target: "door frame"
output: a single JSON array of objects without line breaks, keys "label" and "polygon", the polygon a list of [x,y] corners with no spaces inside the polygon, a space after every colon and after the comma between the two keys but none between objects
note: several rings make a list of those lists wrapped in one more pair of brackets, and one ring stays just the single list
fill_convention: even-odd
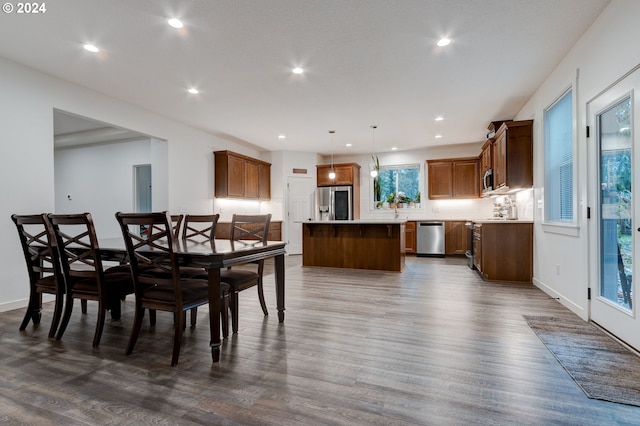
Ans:
[{"label": "door frame", "polygon": [[[589,131],[587,159],[587,190],[588,204],[591,214],[588,223],[588,257],[590,261],[588,267],[588,288],[590,296],[588,306],[588,315],[589,319],[635,349],[640,351],[640,332],[633,330],[640,330],[635,324],[628,325],[628,321],[639,322],[638,311],[640,299],[636,285],[632,297],[633,304],[631,310],[624,309],[600,296],[601,274],[602,265],[601,256],[601,198],[600,184],[601,180],[600,159],[601,150],[596,117],[627,97],[631,96],[632,110],[631,157],[632,181],[632,190],[634,194],[640,194],[640,169],[633,166],[640,161],[640,126],[637,125],[640,121],[640,66],[638,65],[595,96],[586,103],[586,120]],[[633,205],[632,216],[633,274],[640,269],[640,264],[637,260],[639,252],[640,236],[635,228],[639,226],[640,196],[632,196]]]}]

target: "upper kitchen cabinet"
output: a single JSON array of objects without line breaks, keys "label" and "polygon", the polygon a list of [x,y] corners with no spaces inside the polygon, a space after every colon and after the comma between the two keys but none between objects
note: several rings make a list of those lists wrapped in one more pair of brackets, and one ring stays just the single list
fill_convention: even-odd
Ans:
[{"label": "upper kitchen cabinet", "polygon": [[260,160],[229,151],[214,151],[215,163],[215,197],[226,198],[235,198],[265,200],[270,200],[270,170],[271,164]]},{"label": "upper kitchen cabinet", "polygon": [[493,139],[488,139],[483,145],[481,150],[480,159],[480,175],[481,177],[485,175],[485,173],[493,168],[493,156],[492,152],[493,146]]},{"label": "upper kitchen cabinet", "polygon": [[520,188],[529,188],[533,186],[533,149],[532,136],[533,120],[526,120],[522,121],[507,121],[502,124],[497,131],[494,138],[493,157],[493,188],[497,191]]},{"label": "upper kitchen cabinet", "polygon": [[427,160],[428,168],[428,199],[474,198],[478,198],[480,194],[479,175],[480,161],[478,157],[462,158],[431,160]]},{"label": "upper kitchen cabinet", "polygon": [[360,180],[360,166],[356,163],[342,163],[340,164],[333,164],[333,169],[336,175],[334,180],[329,178],[332,167],[331,165],[317,165],[317,187],[327,186],[350,185],[359,186]]}]

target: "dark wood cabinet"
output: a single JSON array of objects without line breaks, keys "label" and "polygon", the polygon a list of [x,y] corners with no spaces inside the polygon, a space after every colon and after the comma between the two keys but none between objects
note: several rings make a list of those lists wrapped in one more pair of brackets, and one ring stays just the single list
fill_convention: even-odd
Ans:
[{"label": "dark wood cabinet", "polygon": [[258,188],[259,198],[265,200],[269,200],[270,198],[271,169],[270,164],[258,163]]},{"label": "dark wood cabinet", "polygon": [[270,163],[259,160],[229,151],[215,151],[214,156],[215,178],[215,197],[226,198],[234,198],[270,200]]},{"label": "dark wood cabinet", "polygon": [[467,229],[465,225],[466,221],[445,221],[445,255],[464,255],[467,249]]},{"label": "dark wood cabinet", "polygon": [[531,283],[533,276],[533,224],[527,223],[501,222],[497,223],[490,223],[474,224],[474,248],[475,264],[477,269],[483,278],[489,281],[497,281],[523,283]]},{"label": "dark wood cabinet", "polygon": [[528,188],[533,186],[533,149],[532,136],[533,120],[525,120],[523,121],[507,121],[502,124],[495,134],[493,148],[494,189],[521,188]]},{"label": "dark wood cabinet", "polygon": [[485,172],[493,168],[492,150],[493,148],[493,139],[488,139],[483,145],[481,150],[480,159],[480,173],[479,175],[481,179],[484,176]]},{"label": "dark wood cabinet", "polygon": [[478,198],[480,194],[479,177],[479,173],[480,161],[478,157],[463,158],[432,160],[427,160],[428,168],[428,199],[474,198]]},{"label": "dark wood cabinet", "polygon": [[416,234],[416,221],[407,221],[405,225],[405,254],[415,254],[417,245]]},{"label": "dark wood cabinet", "polygon": [[335,179],[330,179],[329,177],[332,167],[331,165],[317,165],[317,186],[327,186],[352,185],[359,184],[359,180],[360,166],[355,163],[342,163],[340,164],[334,164],[333,169],[336,175]]}]

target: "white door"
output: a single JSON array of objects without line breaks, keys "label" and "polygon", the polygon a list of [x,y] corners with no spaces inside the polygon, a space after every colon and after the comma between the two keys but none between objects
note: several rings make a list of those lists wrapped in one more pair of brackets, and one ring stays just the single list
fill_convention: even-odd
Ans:
[{"label": "white door", "polygon": [[587,104],[590,135],[589,140],[589,204],[591,211],[589,226],[590,289],[591,293],[590,319],[636,349],[640,349],[640,321],[638,317],[638,305],[640,301],[635,290],[635,283],[638,279],[636,256],[640,251],[640,203],[634,203],[640,193],[640,141],[636,130],[640,130],[640,103],[637,95],[640,91],[640,70],[636,70]]},{"label": "white door", "polygon": [[302,254],[302,226],[300,222],[305,221],[314,216],[311,213],[311,201],[315,188],[315,183],[313,179],[309,177],[294,177],[292,176],[287,178],[287,215],[286,219],[287,237],[287,244],[286,249],[288,254]]}]

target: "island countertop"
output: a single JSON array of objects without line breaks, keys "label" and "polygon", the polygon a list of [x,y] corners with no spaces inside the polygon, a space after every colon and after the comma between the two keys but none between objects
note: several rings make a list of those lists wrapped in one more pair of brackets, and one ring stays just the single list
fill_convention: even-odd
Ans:
[{"label": "island countertop", "polygon": [[406,220],[351,220],[349,221],[301,221],[303,237],[303,266],[318,266],[344,268],[377,270],[402,271],[405,265],[405,228]]}]

